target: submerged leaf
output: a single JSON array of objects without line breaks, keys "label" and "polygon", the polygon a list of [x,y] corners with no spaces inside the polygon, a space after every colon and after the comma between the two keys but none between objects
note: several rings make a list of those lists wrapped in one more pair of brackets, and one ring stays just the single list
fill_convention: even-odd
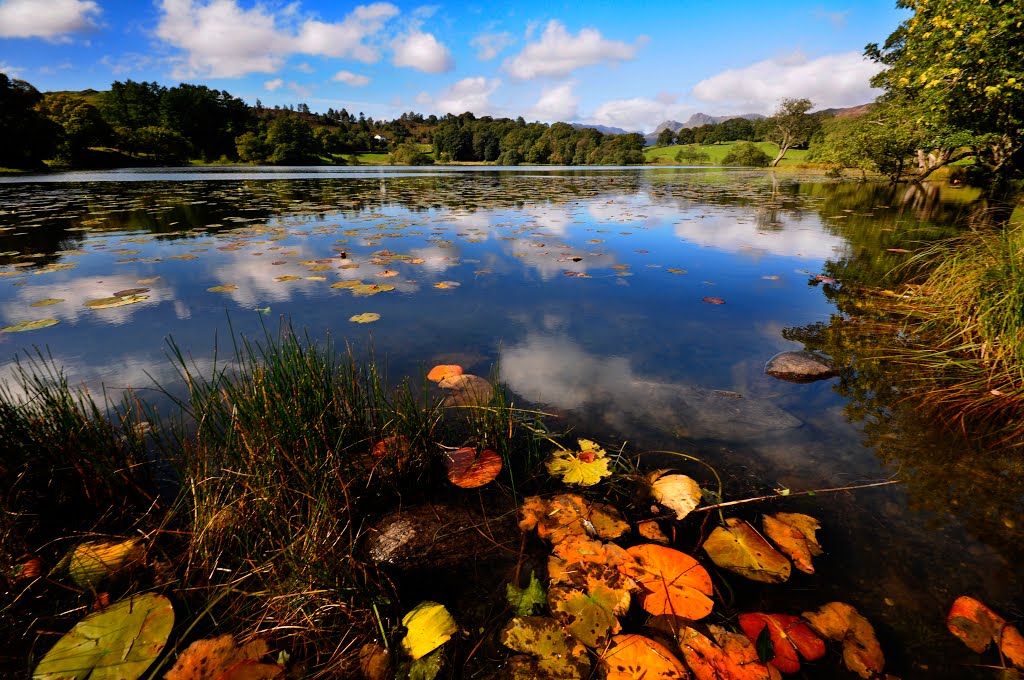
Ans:
[{"label": "submerged leaf", "polygon": [[844,661],[848,669],[867,679],[882,672],[884,665],[884,656],[871,624],[850,605],[842,602],[831,602],[821,606],[817,612],[804,612],[802,616],[814,631],[823,637],[842,643]]},{"label": "submerged leaf", "polygon": [[682,520],[699,505],[702,495],[701,489],[698,483],[690,477],[680,474],[670,474],[665,470],[660,470],[652,473],[647,477],[652,495],[657,502],[676,512],[676,520]]},{"label": "submerged leaf", "polygon": [[476,488],[484,485],[494,480],[502,470],[502,458],[495,452],[491,450],[483,450],[478,453],[476,447],[464,447],[448,454],[446,462],[448,479],[455,485],[464,488]]},{"label": "submerged leaf", "polygon": [[424,601],[404,616],[401,623],[407,628],[407,634],[402,640],[402,646],[414,660],[418,659],[432,652],[449,640],[451,635],[458,631],[456,623],[446,608],[437,602]]},{"label": "submerged leaf", "polygon": [[173,627],[174,611],[170,601],[162,595],[147,593],[120,601],[101,611],[90,614],[80,621],[50,649],[37,666],[32,676],[34,680],[134,680],[142,675],[161,653]]},{"label": "submerged leaf", "polygon": [[277,677],[283,673],[283,667],[276,664],[263,663],[259,660],[268,653],[268,644],[263,640],[253,640],[241,646],[237,646],[233,638],[229,633],[215,638],[195,641],[180,655],[173,668],[164,676],[164,680],[260,680]]},{"label": "submerged leaf", "polygon": [[507,583],[506,588],[506,599],[514,613],[518,616],[529,616],[535,608],[544,606],[547,602],[547,594],[542,584],[533,571],[531,571],[529,583],[526,588],[520,588],[513,583]]},{"label": "submerged leaf", "polygon": [[634,560],[619,566],[620,571],[631,577],[641,588],[641,601],[643,609],[654,615],[670,614],[693,620],[701,619],[711,613],[714,604],[710,597],[713,591],[709,574],[694,558],[680,551],[654,544],[644,544],[631,547],[627,551]]},{"label": "submerged leaf", "polygon": [[606,672],[606,680],[664,680],[689,678],[690,674],[668,649],[656,641],[640,635],[617,635],[612,638],[612,646],[601,656],[601,662]]},{"label": "submerged leaf", "polygon": [[816,538],[816,532],[820,527],[818,520],[805,514],[780,512],[773,515],[766,515],[763,519],[763,527],[765,532],[785,554],[791,558],[795,567],[801,571],[810,574],[814,574],[814,568],[811,560],[813,556],[820,556],[823,552]]},{"label": "submerged leaf", "polygon": [[715,564],[752,580],[769,583],[782,583],[790,577],[791,566],[788,560],[771,546],[749,523],[737,518],[728,518],[725,526],[718,526],[703,544],[703,548]]},{"label": "submerged leaf", "polygon": [[546,617],[518,617],[512,619],[501,632],[500,637],[502,644],[514,650],[532,656],[529,660],[519,659],[514,677],[531,678],[550,678],[562,680],[573,680],[589,676],[590,662],[586,649],[579,641],[568,635],[554,619]]}]

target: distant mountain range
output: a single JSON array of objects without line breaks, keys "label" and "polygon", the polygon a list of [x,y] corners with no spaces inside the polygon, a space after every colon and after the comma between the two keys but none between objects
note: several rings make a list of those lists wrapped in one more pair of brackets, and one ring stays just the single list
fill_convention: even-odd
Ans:
[{"label": "distant mountain range", "polygon": [[593,124],[571,123],[571,127],[578,129],[594,129],[604,134],[625,134],[630,131],[620,128]]},{"label": "distant mountain range", "polygon": [[713,116],[699,112],[691,115],[684,124],[674,120],[666,120],[659,124],[654,131],[645,135],[645,144],[649,146],[655,144],[660,133],[666,129],[671,129],[674,133],[683,128],[695,128],[707,124],[718,124],[734,118],[743,118],[749,120],[757,120],[765,118],[764,114],[752,113],[717,116]]}]

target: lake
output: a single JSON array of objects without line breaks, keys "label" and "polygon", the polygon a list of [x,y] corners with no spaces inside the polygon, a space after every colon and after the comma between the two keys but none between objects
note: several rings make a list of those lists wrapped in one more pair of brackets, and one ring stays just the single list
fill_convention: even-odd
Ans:
[{"label": "lake", "polygon": [[[58,322],[32,331],[0,333],[0,375],[10,375],[14,359],[39,350],[92,392],[132,389],[159,402],[153,382],[173,387],[178,377],[166,354],[170,337],[202,371],[210,370],[234,334],[257,338],[286,320],[313,339],[331,336],[361,356],[386,361],[390,377],[419,376],[436,363],[458,363],[475,374],[498,374],[515,403],[555,414],[577,434],[636,451],[674,450],[701,457],[724,475],[729,498],[848,486],[899,478],[906,484],[793,498],[762,509],[811,513],[823,522],[818,573],[757,594],[757,606],[796,613],[835,599],[852,603],[876,626],[893,673],[906,677],[967,677],[979,659],[945,630],[944,617],[956,596],[971,594],[1005,615],[1021,612],[1021,476],[1016,458],[1004,451],[973,451],[969,434],[940,431],[899,398],[905,374],[857,363],[864,347],[840,332],[853,307],[849,282],[885,288],[909,254],[924,242],[949,234],[975,195],[968,189],[910,188],[759,171],[673,168],[486,168],[227,168],[90,172],[0,178],[0,328],[35,321]],[[828,347],[844,359],[839,378],[806,384],[787,383],[765,375],[763,366],[776,352]],[[93,301],[117,295],[134,302],[110,307]],[[380,320],[360,325],[351,316],[376,313]],[[868,331],[855,341],[874,343]]]}]

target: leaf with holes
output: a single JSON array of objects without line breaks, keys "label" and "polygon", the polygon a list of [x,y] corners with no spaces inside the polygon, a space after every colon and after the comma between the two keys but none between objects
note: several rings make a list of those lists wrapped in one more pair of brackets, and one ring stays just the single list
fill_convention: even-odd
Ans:
[{"label": "leaf with holes", "polygon": [[816,531],[821,528],[818,520],[805,514],[780,512],[773,515],[766,515],[763,519],[763,526],[765,533],[779,548],[782,552],[792,559],[795,567],[805,573],[814,574],[812,557],[822,555],[823,551],[816,538]]},{"label": "leaf with holes", "polygon": [[529,655],[528,658],[513,658],[510,662],[513,667],[513,677],[552,678],[562,680],[573,680],[590,676],[590,661],[586,649],[580,642],[569,635],[554,619],[546,617],[518,617],[512,619],[501,632],[500,637],[502,644],[518,652]]},{"label": "leaf with holes", "polygon": [[553,615],[577,640],[590,647],[601,647],[622,628],[617,618],[628,610],[630,602],[630,592],[635,586],[634,582],[613,567],[592,564],[568,574],[568,578],[564,583],[552,586],[548,591],[548,603]]},{"label": "leaf with holes", "polygon": [[738,616],[740,626],[750,640],[756,642],[763,631],[767,630],[774,656],[769,663],[784,673],[797,673],[800,668],[798,653],[810,662],[824,656],[826,649],[823,641],[809,629],[804,621],[796,616],[784,614],[744,613]]},{"label": "leaf with holes", "polygon": [[571,535],[554,544],[552,553],[548,560],[548,577],[555,583],[568,581],[568,573],[591,564],[605,565],[617,567],[633,560],[626,550],[613,543],[605,543],[585,536]]},{"label": "leaf with holes", "polygon": [[559,544],[568,535],[594,536],[607,540],[618,538],[628,532],[630,528],[615,508],[611,506],[590,502],[576,494],[560,494],[549,500],[536,496],[526,498],[520,510],[522,518],[518,524],[522,531],[530,531],[536,529],[540,538]]},{"label": "leaf with holes", "polygon": [[781,583],[789,578],[791,571],[790,562],[770,545],[749,523],[737,518],[728,518],[725,526],[718,526],[703,544],[703,548],[715,564],[752,580],[769,583]]},{"label": "leaf with holes", "polygon": [[261,680],[278,677],[285,669],[277,664],[265,663],[259,661],[269,652],[267,643],[263,640],[253,640],[239,647],[229,633],[216,638],[195,641],[180,655],[173,668],[164,676],[164,680],[197,680],[203,678],[215,678],[219,680]]},{"label": "leaf with holes", "polygon": [[709,574],[694,558],[677,550],[654,544],[644,544],[631,547],[627,551],[634,561],[620,565],[619,569],[637,583],[641,589],[640,597],[643,609],[654,615],[671,614],[697,621],[712,612],[713,603],[710,597],[713,591]]},{"label": "leaf with holes", "polygon": [[560,477],[566,484],[577,484],[583,486],[590,486],[596,484],[603,478],[612,474],[609,465],[610,461],[606,456],[606,451],[590,440],[579,439],[580,451],[574,451],[561,449],[553,453],[546,463],[547,471],[553,476]]}]

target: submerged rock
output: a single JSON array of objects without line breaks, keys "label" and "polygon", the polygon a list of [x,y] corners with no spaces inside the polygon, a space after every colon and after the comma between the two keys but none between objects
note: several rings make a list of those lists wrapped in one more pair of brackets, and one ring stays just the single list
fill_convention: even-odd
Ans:
[{"label": "submerged rock", "polygon": [[484,560],[505,556],[505,547],[518,549],[519,532],[514,512],[497,513],[491,517],[467,508],[446,504],[429,504],[396,511],[385,516],[371,526],[366,543],[366,552],[375,563],[405,570],[443,570]]},{"label": "submerged rock", "polygon": [[777,354],[768,361],[764,369],[766,374],[782,380],[798,383],[806,383],[830,378],[839,374],[832,361],[826,357],[809,351],[789,351]]}]

